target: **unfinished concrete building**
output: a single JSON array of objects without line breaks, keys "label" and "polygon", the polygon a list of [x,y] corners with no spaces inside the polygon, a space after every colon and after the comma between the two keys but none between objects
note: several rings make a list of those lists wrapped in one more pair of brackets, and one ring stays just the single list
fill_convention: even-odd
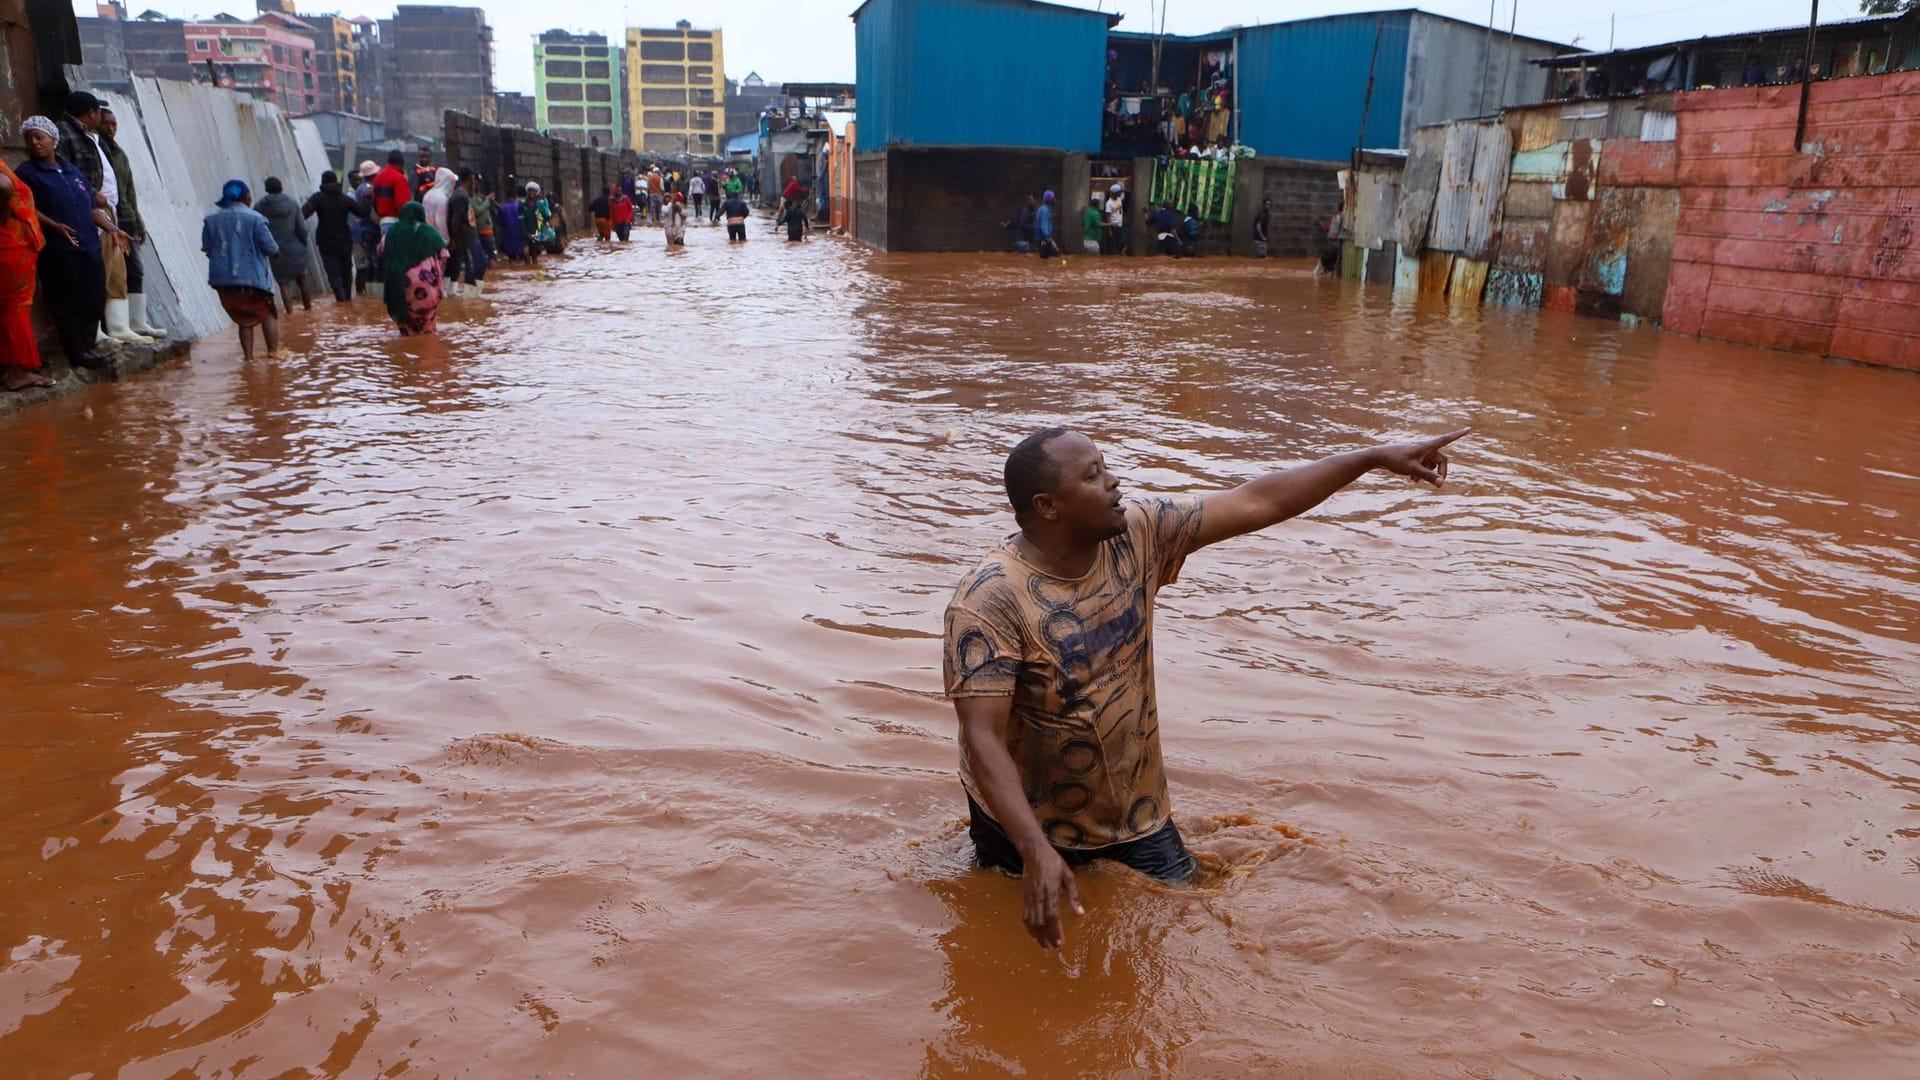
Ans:
[{"label": "unfinished concrete building", "polygon": [[446,110],[462,111],[491,123],[495,116],[492,31],[481,8],[431,5],[399,5],[393,19],[380,21],[379,34],[380,73],[388,135],[396,137],[410,135],[439,140]]}]

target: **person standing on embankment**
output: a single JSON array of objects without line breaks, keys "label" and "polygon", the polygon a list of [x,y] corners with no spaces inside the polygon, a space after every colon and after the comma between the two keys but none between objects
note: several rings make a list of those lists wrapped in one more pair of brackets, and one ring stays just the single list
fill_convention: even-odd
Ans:
[{"label": "person standing on embankment", "polygon": [[111,364],[93,346],[104,316],[106,286],[101,237],[110,220],[82,172],[57,154],[59,130],[50,118],[35,115],[23,122],[21,135],[30,156],[16,168],[16,175],[30,188],[46,241],[37,262],[39,288],[55,324],[60,344],[71,367],[101,369]]},{"label": "person standing on embankment", "polygon": [[1152,608],[1158,590],[1175,581],[1188,554],[1214,543],[1275,525],[1309,510],[1376,468],[1441,486],[1448,471],[1443,448],[1469,431],[1353,451],[1259,477],[1229,490],[1201,496],[1159,496],[1125,501],[1096,444],[1082,434],[1057,426],[1027,437],[1009,454],[1003,480],[1019,529],[962,578],[945,612],[944,685],[959,717],[962,780],[971,819],[969,831],[979,864],[1025,877],[1025,926],[1043,948],[1063,945],[1061,906],[1081,910],[1071,866],[1108,858],[1165,881],[1185,883],[1198,869],[1172,820],[1159,735],[1152,655]]},{"label": "person standing on embankment", "polygon": [[0,160],[0,389],[8,392],[53,385],[53,380],[45,374],[31,315],[39,253],[45,246],[45,238],[30,188],[5,163]]}]

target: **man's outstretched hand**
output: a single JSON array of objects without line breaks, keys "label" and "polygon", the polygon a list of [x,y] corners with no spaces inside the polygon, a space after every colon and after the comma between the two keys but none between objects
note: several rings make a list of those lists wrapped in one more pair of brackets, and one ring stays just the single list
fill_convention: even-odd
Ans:
[{"label": "man's outstretched hand", "polygon": [[1472,432],[1470,428],[1463,428],[1448,434],[1416,442],[1385,445],[1377,448],[1377,466],[1397,474],[1428,482],[1437,488],[1443,484],[1447,474],[1449,458],[1441,449]]},{"label": "man's outstretched hand", "polygon": [[1071,869],[1056,851],[1045,845],[1031,856],[1023,856],[1023,875],[1025,890],[1024,921],[1029,932],[1042,947],[1055,950],[1064,944],[1064,932],[1061,920],[1061,908],[1069,904],[1077,916],[1085,913],[1078,896]]}]

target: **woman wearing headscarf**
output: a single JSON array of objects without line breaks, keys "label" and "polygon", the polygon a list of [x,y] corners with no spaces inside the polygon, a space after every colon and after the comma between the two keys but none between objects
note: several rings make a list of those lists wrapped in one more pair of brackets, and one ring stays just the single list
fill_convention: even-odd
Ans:
[{"label": "woman wearing headscarf", "polygon": [[209,258],[209,284],[216,289],[223,308],[236,325],[245,361],[254,360],[254,328],[261,327],[270,356],[280,353],[272,261],[279,257],[279,250],[266,219],[251,208],[250,190],[243,180],[233,179],[225,183],[216,210],[203,219],[202,250]]},{"label": "woman wearing headscarf", "polygon": [[451,170],[443,167],[436,170],[431,186],[422,199],[426,220],[444,239],[452,235],[448,217],[448,207],[458,180],[457,174]]},{"label": "woman wearing headscarf", "polygon": [[540,252],[544,252],[553,240],[553,226],[547,217],[551,212],[547,207],[547,201],[540,197],[540,184],[528,183],[520,192],[520,232],[526,236],[526,261],[540,266]]},{"label": "woman wearing headscarf", "polygon": [[273,262],[273,275],[279,289],[283,305],[291,311],[293,291],[297,288],[303,309],[311,311],[311,299],[306,279],[310,254],[308,234],[300,204],[285,192],[280,178],[270,176],[264,181],[265,195],[253,209],[265,219],[279,251],[279,258]]},{"label": "woman wearing headscarf", "polygon": [[106,285],[100,230],[117,229],[80,170],[57,155],[59,128],[45,116],[34,116],[22,123],[22,136],[30,157],[19,165],[14,174],[29,187],[46,242],[37,261],[39,287],[56,325],[63,352],[72,366],[94,369],[109,367],[110,362],[94,350],[94,343],[104,317]]},{"label": "woman wearing headscarf", "polygon": [[522,215],[522,229],[526,236],[529,261],[537,264],[538,254],[548,250],[558,237],[553,227],[551,206],[544,196],[540,184],[531,181],[526,187]]},{"label": "woman wearing headscarf", "polygon": [[13,391],[54,384],[45,374],[30,316],[35,290],[37,261],[46,243],[30,188],[0,160],[0,390]]},{"label": "woman wearing headscarf", "polygon": [[685,236],[687,224],[687,215],[684,195],[676,190],[666,195],[665,235],[667,247],[685,246]]},{"label": "woman wearing headscarf", "polygon": [[442,297],[443,271],[448,252],[445,237],[426,222],[425,208],[419,202],[410,202],[402,207],[399,220],[390,228],[383,242],[383,265],[385,305],[403,336],[436,333],[437,316]]}]

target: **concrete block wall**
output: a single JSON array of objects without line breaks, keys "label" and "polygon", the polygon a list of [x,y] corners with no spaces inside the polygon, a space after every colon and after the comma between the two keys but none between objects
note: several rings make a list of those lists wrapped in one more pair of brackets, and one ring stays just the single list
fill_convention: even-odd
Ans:
[{"label": "concrete block wall", "polygon": [[[1077,160],[1084,192],[1085,157],[1048,149],[1020,148],[892,148],[875,155],[862,155],[856,166],[856,237],[891,251],[1013,251],[1016,234],[1006,227],[1020,200],[1029,194],[1038,197],[1047,190],[1070,193],[1068,159]],[[1063,247],[1071,235],[1062,233]]]},{"label": "concrete block wall", "polygon": [[1240,178],[1236,176],[1236,201],[1232,242],[1232,253],[1251,255],[1251,225],[1261,197],[1272,201],[1268,235],[1270,257],[1317,257],[1326,235],[1323,223],[1341,211],[1343,196],[1338,179],[1341,164],[1287,159],[1254,158],[1241,161],[1240,168],[1248,175],[1249,197],[1241,198]]}]

